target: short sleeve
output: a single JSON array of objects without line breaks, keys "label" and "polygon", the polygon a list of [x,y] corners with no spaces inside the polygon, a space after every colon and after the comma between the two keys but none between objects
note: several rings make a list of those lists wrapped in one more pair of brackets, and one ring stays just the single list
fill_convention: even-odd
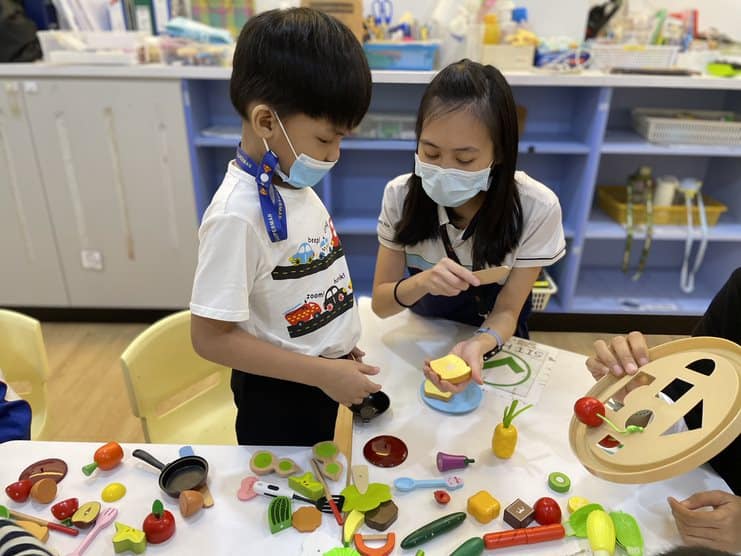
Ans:
[{"label": "short sleeve", "polygon": [[514,266],[523,268],[532,267],[543,267],[552,265],[565,255],[566,249],[562,220],[562,212],[558,199],[554,197],[553,201],[540,206],[530,214],[524,223],[524,228],[521,242],[516,255]]},{"label": "short sleeve", "polygon": [[190,307],[192,313],[199,316],[230,322],[240,322],[249,319],[249,294],[254,283],[259,258],[257,241],[248,242],[253,228],[243,219],[230,215],[221,214],[209,218],[203,222],[199,230],[199,244],[198,263],[195,275]]},{"label": "short sleeve", "polygon": [[384,191],[382,206],[377,225],[377,234],[379,243],[384,246],[393,250],[402,251],[405,247],[396,241],[396,229],[401,219],[402,211],[407,189],[406,182],[409,176],[399,176],[388,183]]}]

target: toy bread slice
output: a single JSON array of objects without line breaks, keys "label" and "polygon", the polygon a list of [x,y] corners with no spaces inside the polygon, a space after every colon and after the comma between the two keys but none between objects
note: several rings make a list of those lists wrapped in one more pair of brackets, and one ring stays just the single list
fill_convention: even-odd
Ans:
[{"label": "toy bread slice", "polygon": [[470,368],[463,359],[453,354],[449,354],[444,357],[430,362],[430,367],[439,375],[441,379],[454,384],[460,383],[470,379],[472,374]]},{"label": "toy bread slice", "polygon": [[453,393],[449,392],[444,392],[437,388],[430,380],[426,380],[424,384],[424,395],[429,398],[432,398],[447,402],[453,397]]}]

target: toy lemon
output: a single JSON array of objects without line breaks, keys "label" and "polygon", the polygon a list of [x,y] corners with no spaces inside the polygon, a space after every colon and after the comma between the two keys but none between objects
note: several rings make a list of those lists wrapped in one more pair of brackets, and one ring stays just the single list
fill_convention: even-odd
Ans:
[{"label": "toy lemon", "polygon": [[431,369],[439,375],[442,380],[455,384],[464,382],[471,378],[471,370],[464,360],[453,354],[448,354],[445,357],[431,361],[430,364]]}]

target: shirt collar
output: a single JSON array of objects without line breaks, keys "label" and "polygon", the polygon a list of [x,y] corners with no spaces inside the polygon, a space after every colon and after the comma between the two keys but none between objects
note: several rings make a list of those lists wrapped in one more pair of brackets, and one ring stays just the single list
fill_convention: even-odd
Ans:
[{"label": "shirt collar", "polygon": [[[461,240],[464,241],[470,238],[474,232],[482,209],[479,209],[472,219],[467,228],[463,232],[461,236]],[[437,204],[439,226],[441,226],[450,224],[452,227],[448,213],[445,207]]]}]

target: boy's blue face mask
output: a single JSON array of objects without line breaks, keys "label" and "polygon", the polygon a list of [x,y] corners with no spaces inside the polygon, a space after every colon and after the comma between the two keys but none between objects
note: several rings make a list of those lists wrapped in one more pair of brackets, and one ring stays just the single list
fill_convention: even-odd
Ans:
[{"label": "boy's blue face mask", "polygon": [[[337,161],[323,161],[317,160],[303,153],[298,155],[277,113],[274,113],[282,131],[290,147],[295,158],[288,175],[281,171],[280,167],[276,168],[276,172],[281,178],[285,182],[297,188],[301,189],[309,187],[313,187],[318,184],[335,165]],[[267,143],[264,138],[263,140],[266,150],[269,150]]]}]

